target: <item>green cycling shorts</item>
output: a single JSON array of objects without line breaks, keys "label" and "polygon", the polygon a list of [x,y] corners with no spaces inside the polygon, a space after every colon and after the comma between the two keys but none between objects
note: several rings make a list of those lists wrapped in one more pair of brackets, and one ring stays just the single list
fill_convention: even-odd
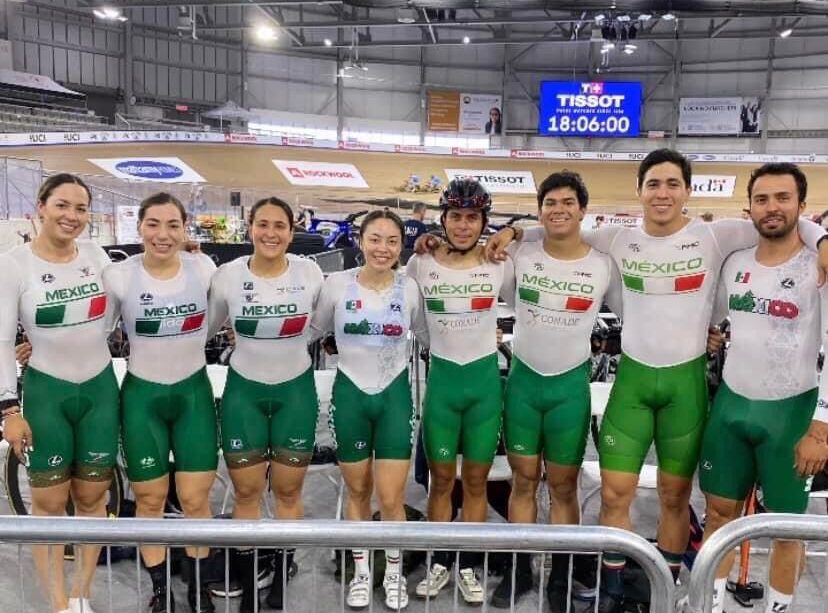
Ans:
[{"label": "green cycling shorts", "polygon": [[506,386],[504,404],[504,429],[506,448],[509,453],[520,455],[536,456],[543,450],[545,459],[549,462],[566,466],[580,466],[584,455],[589,428],[591,409],[589,380],[591,373],[591,362],[588,361],[561,374],[545,376],[535,372],[514,355]]},{"label": "green cycling shorts", "polygon": [[755,481],[762,485],[764,507],[773,512],[803,513],[807,507],[811,479],[799,477],[795,469],[795,447],[808,430],[816,405],[818,393],[816,388],[786,399],[774,400],[752,400],[737,394],[723,382],[717,391],[705,431],[700,461],[700,487],[705,493],[732,500],[745,500]]},{"label": "green cycling shorts", "polygon": [[292,380],[274,384],[267,384],[247,379],[230,367],[221,407],[222,446],[226,463],[231,468],[243,468],[272,460],[288,466],[302,467],[308,465],[312,459],[319,406],[312,367]]},{"label": "green cycling shorts", "polygon": [[329,425],[335,441],[337,458],[342,462],[357,462],[373,457],[378,460],[406,460],[410,458],[413,444],[414,409],[407,368],[401,372],[386,388],[376,394],[368,394],[357,387],[341,370],[337,371],[333,386]]},{"label": "green cycling shorts", "polygon": [[599,450],[601,469],[639,474],[651,443],[655,441],[659,470],[678,477],[691,478],[697,465],[703,431],[708,410],[708,395],[706,379],[706,354],[688,362],[668,367],[653,367],[640,363],[626,355],[622,355],[600,430]]},{"label": "green cycling shorts", "polygon": [[110,364],[98,375],[81,383],[73,383],[62,380],[28,367],[23,377],[23,406],[26,419],[31,427],[34,447],[29,456],[29,477],[32,487],[48,487],[62,483],[73,477],[88,481],[109,481],[117,458],[119,426],[119,401],[117,380]]},{"label": "green cycling shorts", "polygon": [[215,471],[218,462],[217,423],[213,393],[206,367],[181,381],[171,384],[161,384],[148,381],[127,373],[121,389],[123,446],[128,478],[136,482],[153,480],[169,473],[169,451],[173,452],[176,472],[198,472]]},{"label": "green cycling shorts", "polygon": [[462,365],[432,355],[431,360],[423,409],[423,438],[426,455],[430,462],[455,463],[457,452],[462,449],[463,459],[489,465],[493,460],[499,441],[502,417],[502,385],[496,353]]}]

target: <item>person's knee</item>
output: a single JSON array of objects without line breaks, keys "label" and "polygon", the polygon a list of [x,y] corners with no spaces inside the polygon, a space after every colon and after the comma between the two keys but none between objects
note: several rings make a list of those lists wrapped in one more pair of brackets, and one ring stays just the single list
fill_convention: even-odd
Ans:
[{"label": "person's knee", "polygon": [[404,491],[387,488],[377,492],[377,496],[382,516],[390,516],[396,514],[399,510],[403,508],[404,502]]},{"label": "person's knee", "polygon": [[245,505],[259,504],[261,498],[265,488],[265,484],[263,479],[247,479],[245,480],[233,480],[236,504]]},{"label": "person's knee", "polygon": [[293,507],[301,502],[302,494],[302,483],[298,484],[283,484],[276,488],[274,493],[279,505]]},{"label": "person's knee", "polygon": [[635,484],[618,483],[604,478],[601,488],[601,503],[602,511],[611,513],[624,512],[628,510],[631,504],[635,494]]},{"label": "person's knee", "polygon": [[530,497],[534,497],[539,483],[539,477],[535,474],[527,473],[524,471],[513,471],[512,491],[514,496],[519,498]]},{"label": "person's knee", "polygon": [[659,492],[659,499],[662,512],[673,514],[688,512],[689,496],[689,491],[681,489],[663,488]]},{"label": "person's knee", "polygon": [[177,494],[183,511],[187,514],[195,513],[209,507],[209,490],[205,490],[200,487],[179,487]]},{"label": "person's knee", "polygon": [[439,496],[450,496],[453,490],[455,482],[455,475],[453,472],[449,473],[444,471],[432,471],[430,477],[430,489],[433,494]]},{"label": "person's knee", "polygon": [[485,497],[486,495],[487,481],[488,475],[483,472],[471,471],[463,475],[462,480],[464,494],[476,497]]},{"label": "person's knee", "polygon": [[373,485],[370,476],[363,478],[349,480],[347,484],[349,498],[354,502],[361,504],[369,504],[372,496]]},{"label": "person's knee", "polygon": [[558,504],[570,504],[576,502],[578,490],[577,483],[577,478],[571,479],[561,479],[549,483],[549,487],[550,495],[553,501]]},{"label": "person's knee", "polygon": [[34,515],[61,516],[65,514],[66,504],[68,500],[68,496],[59,495],[53,492],[51,495],[38,494],[33,489],[33,499],[32,503]]},{"label": "person's knee", "polygon": [[741,515],[742,506],[741,502],[728,500],[718,497],[708,496],[706,507],[706,531],[715,530],[736,519]]},{"label": "person's knee", "polygon": [[137,511],[140,516],[162,516],[164,511],[167,494],[166,488],[161,488],[150,491],[135,492]]}]

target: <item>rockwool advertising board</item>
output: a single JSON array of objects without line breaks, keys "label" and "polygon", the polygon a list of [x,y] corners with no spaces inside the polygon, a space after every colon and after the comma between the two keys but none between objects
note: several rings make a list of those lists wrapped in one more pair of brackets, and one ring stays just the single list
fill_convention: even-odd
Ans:
[{"label": "rockwool advertising board", "polygon": [[132,157],[128,158],[100,158],[87,160],[114,176],[129,181],[147,181],[177,183],[201,183],[206,181],[202,176],[180,159],[175,157]]},{"label": "rockwool advertising board", "polygon": [[356,188],[368,188],[369,186],[355,166],[351,164],[313,162],[303,161],[286,161],[273,159],[273,163],[290,183],[297,186],[318,186]]},{"label": "rockwool advertising board", "polygon": [[486,186],[489,191],[493,193],[536,194],[536,187],[532,173],[528,171],[475,170],[467,169],[444,169],[449,181],[456,178],[473,177]]}]

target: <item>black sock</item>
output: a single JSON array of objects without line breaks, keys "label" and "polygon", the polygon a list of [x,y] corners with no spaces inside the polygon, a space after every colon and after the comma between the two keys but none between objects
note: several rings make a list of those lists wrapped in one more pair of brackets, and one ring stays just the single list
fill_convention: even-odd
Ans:
[{"label": "black sock", "polygon": [[151,567],[146,567],[151,579],[153,587],[153,591],[157,591],[160,587],[166,590],[167,582],[167,566],[166,559],[160,563]]}]

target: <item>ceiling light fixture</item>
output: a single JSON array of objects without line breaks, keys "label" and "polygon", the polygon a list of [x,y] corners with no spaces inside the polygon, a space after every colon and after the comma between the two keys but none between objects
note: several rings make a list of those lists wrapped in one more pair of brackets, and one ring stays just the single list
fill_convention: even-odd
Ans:
[{"label": "ceiling light fixture", "polygon": [[670,12],[663,14],[661,18],[667,21],[672,21],[676,19],[676,15]]},{"label": "ceiling light fixture", "polygon": [[333,43],[332,43],[331,39],[327,38],[325,38],[323,42],[326,47],[331,47]]},{"label": "ceiling light fixture", "polygon": [[793,32],[793,28],[787,28],[778,33],[781,38],[786,38],[790,36]]},{"label": "ceiling light fixture", "polygon": [[644,22],[648,21],[652,18],[652,14],[646,13],[641,13],[638,18],[639,21]]},{"label": "ceiling light fixture", "polygon": [[256,27],[255,32],[256,37],[261,41],[266,42],[272,41],[278,39],[278,35],[275,29],[271,26],[262,24]]},{"label": "ceiling light fixture", "polygon": [[102,7],[99,9],[94,9],[93,14],[100,19],[104,20],[113,21],[120,21],[122,22],[127,20],[127,18],[121,14],[120,10],[110,7]]},{"label": "ceiling light fixture", "polygon": [[463,44],[466,45],[470,44],[471,40],[469,36],[464,36],[462,40]]}]

